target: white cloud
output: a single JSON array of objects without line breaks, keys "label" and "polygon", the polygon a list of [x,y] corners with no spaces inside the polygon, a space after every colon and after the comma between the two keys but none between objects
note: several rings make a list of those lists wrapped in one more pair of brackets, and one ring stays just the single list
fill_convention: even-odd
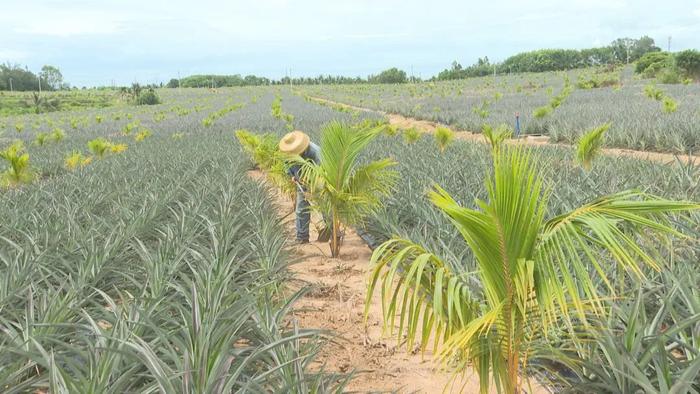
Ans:
[{"label": "white cloud", "polygon": [[19,61],[27,58],[29,55],[27,52],[10,49],[6,49],[0,48],[0,61]]},{"label": "white cloud", "polygon": [[78,35],[111,34],[118,32],[120,29],[120,25],[117,21],[99,18],[92,16],[83,15],[64,18],[31,21],[20,27],[15,28],[15,32],[26,34],[43,35],[61,37],[66,37]]},{"label": "white cloud", "polygon": [[696,16],[700,17],[700,8],[699,8],[695,10],[694,9],[693,14]]}]

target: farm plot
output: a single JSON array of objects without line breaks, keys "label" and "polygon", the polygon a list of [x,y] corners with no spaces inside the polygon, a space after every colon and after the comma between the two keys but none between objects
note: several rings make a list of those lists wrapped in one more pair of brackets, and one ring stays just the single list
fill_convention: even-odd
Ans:
[{"label": "farm plot", "polygon": [[[251,164],[236,144],[233,131],[239,129],[280,135],[290,128],[304,129],[317,141],[321,126],[334,118],[348,122],[382,119],[370,113],[342,111],[316,104],[279,88],[163,91],[164,104],[147,108],[118,108],[0,119],[0,149],[16,139],[23,140],[36,176],[33,183],[0,192],[0,279],[4,282],[0,296],[0,384],[9,390],[91,391],[118,392],[150,390],[168,392],[239,391],[328,391],[343,387],[345,377],[319,371],[314,361],[322,342],[321,334],[308,328],[295,327],[288,315],[296,296],[288,292],[290,258],[284,248],[285,237],[265,189],[245,175]],[[665,273],[647,272],[644,284],[618,283],[625,297],[610,302],[616,313],[609,328],[583,352],[561,354],[560,360],[577,357],[587,369],[582,372],[543,357],[533,359],[527,371],[553,387],[607,387],[612,392],[640,386],[607,366],[603,354],[616,353],[629,372],[653,381],[674,380],[690,368],[698,340],[692,331],[698,315],[700,217],[696,214],[673,219],[673,226],[689,236],[661,249],[660,259],[671,262],[673,269]],[[492,163],[486,146],[457,141],[441,151],[431,136],[417,136],[414,143],[399,136],[383,136],[368,148],[362,160],[390,157],[399,162],[400,182],[383,211],[366,222],[367,231],[380,241],[397,234],[422,244],[468,276],[476,266],[462,238],[450,230],[450,222],[424,198],[426,190],[437,182],[466,206],[485,194],[483,180]],[[561,213],[595,196],[633,187],[674,199],[700,200],[699,168],[680,164],[666,166],[624,158],[600,158],[588,173],[575,166],[570,150],[544,147],[535,149],[552,195],[550,216]],[[670,339],[684,345],[668,350],[658,345],[670,337],[650,335],[675,324],[681,328]],[[102,158],[87,145],[100,137],[106,143]],[[669,369],[659,376],[653,363],[669,363]],[[654,358],[639,364],[639,354],[649,349]],[[66,159],[77,152],[81,158],[71,169]],[[647,315],[641,316],[635,300],[643,300]],[[620,336],[639,339],[633,349]],[[480,292],[480,282],[470,279],[476,294]],[[619,273],[607,266],[613,279]]]},{"label": "farm plot", "polygon": [[[298,294],[290,294],[285,283],[290,280],[288,255],[283,249],[286,239],[265,189],[247,177],[250,164],[237,146],[232,130],[243,127],[259,131],[284,129],[284,123],[270,116],[271,92],[239,90],[209,94],[203,91],[167,98],[168,104],[147,108],[100,110],[13,118],[1,144],[20,138],[29,154],[33,183],[0,191],[0,277],[3,283],[0,298],[0,384],[4,392],[48,391],[55,392],[203,392],[242,391],[248,392],[331,391],[341,387],[345,378],[310,367],[323,338],[319,331],[294,326],[288,314]],[[297,120],[310,129],[327,120],[315,114]],[[88,149],[88,143],[102,138],[104,150]],[[39,138],[56,130],[63,129],[62,138]],[[66,159],[76,153],[83,159],[71,167]],[[18,132],[13,125],[21,123],[31,126]]]},{"label": "farm plot", "polygon": [[[594,88],[589,81],[608,78],[594,70],[575,71],[564,73],[529,74],[476,78],[458,81],[395,85],[332,85],[299,87],[303,94],[353,105],[441,123],[472,132],[480,132],[484,124],[498,125],[505,124],[514,127],[516,113],[520,116],[521,132],[529,134],[548,134],[554,142],[574,143],[583,132],[611,121],[612,126],[608,133],[607,146],[612,147],[686,154],[700,150],[700,85],[653,85],[653,81],[634,78],[628,68],[614,73],[613,81],[607,86]],[[647,92],[652,87],[660,92],[656,99],[648,97]]]}]

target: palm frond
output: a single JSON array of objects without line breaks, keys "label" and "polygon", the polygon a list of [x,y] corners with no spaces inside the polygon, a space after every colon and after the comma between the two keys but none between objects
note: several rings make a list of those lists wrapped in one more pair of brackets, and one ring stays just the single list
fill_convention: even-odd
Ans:
[{"label": "palm frond", "polygon": [[650,267],[656,270],[661,269],[662,263],[649,251],[640,246],[640,240],[647,240],[656,247],[664,245],[668,246],[669,236],[684,236],[668,224],[671,214],[700,209],[700,204],[682,201],[672,201],[637,191],[631,190],[603,197],[567,213],[553,218],[545,223],[537,247],[538,274],[540,279],[545,281],[545,276],[552,278],[557,273],[562,279],[564,286],[556,285],[552,286],[559,302],[564,304],[567,296],[576,301],[581,301],[581,292],[598,304],[598,310],[602,312],[602,307],[596,287],[586,267],[590,265],[595,269],[600,279],[613,294],[615,289],[607,278],[609,270],[606,262],[611,261],[619,265],[639,279],[644,278],[643,267]]},{"label": "palm frond", "polygon": [[605,134],[611,126],[611,123],[606,123],[587,132],[580,137],[577,143],[576,154],[577,159],[584,169],[590,170],[592,162],[599,153],[605,142]]}]

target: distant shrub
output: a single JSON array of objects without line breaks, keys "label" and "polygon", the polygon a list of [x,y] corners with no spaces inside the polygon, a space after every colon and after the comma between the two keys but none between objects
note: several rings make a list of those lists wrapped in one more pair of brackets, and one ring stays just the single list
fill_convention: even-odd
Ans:
[{"label": "distant shrub", "polygon": [[161,103],[160,99],[156,92],[152,89],[150,89],[141,92],[136,98],[136,105],[156,105]]},{"label": "distant shrub", "polygon": [[682,82],[681,77],[679,71],[676,67],[667,67],[658,72],[656,77],[658,82],[664,84],[678,84]]},{"label": "distant shrub", "polygon": [[635,66],[635,72],[639,74],[643,74],[647,75],[651,73],[650,77],[654,77],[656,72],[673,64],[673,55],[668,52],[649,52],[642,56],[637,62]]},{"label": "distant shrub", "polygon": [[685,75],[689,77],[700,78],[700,51],[691,49],[679,52],[675,56],[675,58],[677,67],[681,69]]}]

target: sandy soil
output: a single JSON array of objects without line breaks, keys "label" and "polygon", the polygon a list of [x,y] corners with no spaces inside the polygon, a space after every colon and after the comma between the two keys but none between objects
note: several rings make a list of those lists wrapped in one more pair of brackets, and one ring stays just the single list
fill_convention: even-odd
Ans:
[{"label": "sandy soil", "polygon": [[[407,128],[414,127],[423,132],[430,133],[434,132],[438,126],[447,126],[434,122],[407,117],[401,115],[354,106],[317,97],[309,97],[317,102],[323,102],[355,110],[379,113],[387,117],[390,123],[400,128]],[[678,160],[683,163],[687,163],[691,162],[696,165],[700,165],[700,156],[692,155],[677,155],[666,153],[639,151],[627,149],[613,148],[602,148],[603,154],[614,156],[623,156],[665,163],[674,163]],[[536,145],[549,145],[549,138],[546,136],[526,136],[517,140],[510,140],[514,142]],[[480,133],[475,133],[468,131],[452,129],[456,132],[456,138],[463,140],[472,140],[486,143],[486,141]],[[562,143],[553,143],[550,145],[570,146]]]},{"label": "sandy soil", "polygon": [[[311,285],[313,289],[297,303],[293,314],[300,327],[330,329],[339,337],[326,345],[320,355],[318,365],[325,364],[326,370],[346,372],[355,370],[357,374],[346,389],[351,392],[448,393],[478,393],[478,377],[468,372],[464,378],[452,379],[450,374],[439,370],[429,351],[422,357],[419,350],[407,351],[405,344],[398,344],[396,339],[382,335],[381,304],[377,296],[372,299],[367,326],[364,322],[364,304],[371,251],[354,231],[347,231],[339,259],[330,258],[329,244],[313,242],[318,237],[313,223],[318,223],[320,218],[312,217],[311,243],[294,247],[294,253],[301,261],[290,268],[300,282],[291,286]],[[285,229],[293,237],[294,223],[293,202],[273,191],[281,217],[287,215],[284,220]],[[264,181],[264,175],[258,171],[252,171],[248,174],[255,179]],[[538,388],[536,392],[547,393],[544,389]]]}]

